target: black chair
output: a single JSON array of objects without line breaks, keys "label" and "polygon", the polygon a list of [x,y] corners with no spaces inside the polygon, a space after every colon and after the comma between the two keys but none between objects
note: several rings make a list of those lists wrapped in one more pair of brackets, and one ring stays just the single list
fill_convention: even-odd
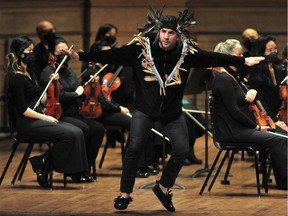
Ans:
[{"label": "black chair", "polygon": [[[210,95],[209,100],[209,106],[211,114],[211,123],[213,135],[213,142],[215,146],[219,151],[215,158],[212,166],[204,182],[199,194],[202,195],[203,192],[219,159],[222,152],[223,152],[224,150],[225,154],[215,174],[213,179],[210,184],[208,190],[210,192],[221,169],[226,159],[229,158],[229,162],[228,162],[224,178],[221,182],[223,184],[230,184],[230,181],[226,179],[228,179],[229,174],[232,163],[233,162],[234,154],[239,151],[246,151],[248,150],[254,153],[255,168],[257,187],[257,192],[259,196],[261,195],[260,188],[259,172],[258,161],[259,161],[257,152],[261,151],[263,155],[263,169],[262,173],[263,177],[262,181],[262,185],[265,189],[265,193],[268,193],[267,176],[267,167],[266,162],[267,150],[264,146],[254,143],[230,143],[218,142],[217,138],[217,134],[215,132],[215,125],[217,124],[215,115],[214,104],[214,97]],[[231,152],[230,158],[228,157]]]},{"label": "black chair", "polygon": [[[25,151],[19,164],[17,169],[11,182],[13,186],[15,182],[17,177],[18,177],[18,181],[21,181],[28,161],[31,153],[33,149],[34,144],[46,144],[48,147],[48,153],[50,154],[53,147],[53,143],[56,141],[53,138],[32,136],[34,137],[24,135],[17,133],[16,129],[15,110],[14,106],[8,101],[7,103],[8,107],[8,114],[10,131],[10,135],[13,141],[11,153],[2,173],[0,179],[0,186],[5,176],[11,163],[18,148],[19,144],[27,144],[26,150]],[[54,188],[53,187],[53,172],[51,168],[51,162],[50,165],[50,171],[49,175],[50,189]],[[64,185],[66,188],[67,182],[66,177],[64,174]]]}]

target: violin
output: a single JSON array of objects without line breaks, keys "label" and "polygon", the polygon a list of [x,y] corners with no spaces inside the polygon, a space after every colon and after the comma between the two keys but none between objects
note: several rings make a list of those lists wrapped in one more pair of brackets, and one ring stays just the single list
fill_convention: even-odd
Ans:
[{"label": "violin", "polygon": [[[53,80],[49,85],[46,92],[47,94],[47,102],[44,111],[45,114],[48,115],[52,116],[58,120],[59,120],[62,114],[62,107],[59,101],[59,95],[61,88],[61,86],[58,80],[53,79]],[[51,67],[55,68],[56,58],[54,55],[49,55],[48,63]]]},{"label": "violin", "polygon": [[105,74],[103,78],[102,79],[102,84],[101,86],[103,94],[106,100],[111,101],[111,94],[114,90],[118,89],[121,84],[121,81],[118,75],[121,71],[123,67],[119,67],[115,73],[109,73]]},{"label": "violin", "polygon": [[249,108],[249,109],[253,114],[256,120],[256,123],[260,126],[268,126],[273,130],[277,129],[276,128],[276,126],[274,122],[271,118],[267,113],[262,104],[259,100],[254,100],[254,102],[250,103]]},{"label": "violin", "polygon": [[[82,104],[81,108],[80,109],[80,115],[81,115],[86,118],[94,119],[99,117],[102,113],[102,110],[100,102],[98,101],[98,97],[101,91],[101,86],[99,82],[95,78],[88,83],[83,86],[84,88],[85,100]],[[92,67],[95,68],[95,65]]]},{"label": "violin", "polygon": [[287,122],[287,85],[281,85],[279,89],[279,95],[282,102],[281,107],[279,109],[278,113],[278,117],[280,120],[285,122],[286,124]]},{"label": "violin", "polygon": [[[250,103],[249,108],[249,109],[253,114],[255,118],[257,125],[262,126],[269,126],[271,131],[276,129],[276,126],[274,122],[271,118],[267,113],[259,99],[255,99],[254,101]],[[227,74],[233,78],[240,86],[245,96],[245,93],[243,89],[243,88],[247,91],[249,90],[247,86],[242,82],[240,81],[239,77],[231,75],[230,73],[234,74],[233,73],[234,71],[229,67],[225,67],[225,69],[228,73]]]}]

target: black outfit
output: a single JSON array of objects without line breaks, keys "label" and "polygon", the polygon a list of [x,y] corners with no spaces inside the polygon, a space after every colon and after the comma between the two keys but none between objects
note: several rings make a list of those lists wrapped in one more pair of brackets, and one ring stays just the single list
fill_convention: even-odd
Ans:
[{"label": "black outfit", "polygon": [[53,146],[52,153],[52,166],[53,170],[59,172],[67,174],[79,173],[81,172],[88,171],[88,165],[87,158],[85,153],[86,149],[83,133],[79,128],[71,124],[61,121],[57,124],[43,120],[25,117],[23,114],[29,106],[32,110],[42,92],[42,91],[37,84],[35,77],[31,73],[32,80],[21,74],[15,74],[10,77],[9,86],[9,91],[12,97],[13,103],[15,105],[17,114],[16,123],[17,132],[25,135],[38,137],[40,136],[57,139]]},{"label": "black outfit", "polygon": [[42,71],[48,63],[48,58],[49,54],[48,45],[47,47],[41,42],[35,46],[33,50],[35,57],[35,65],[33,65],[33,69],[36,76],[39,81],[40,77]]},{"label": "black outfit", "polygon": [[[128,46],[125,46],[95,53],[78,53],[81,61],[91,61],[118,65],[131,66],[133,70],[133,77],[135,85],[136,95],[132,120],[130,134],[130,142],[125,156],[121,182],[120,192],[132,193],[137,169],[137,161],[143,150],[152,127],[156,121],[159,121],[162,125],[166,135],[170,140],[172,147],[172,154],[163,172],[159,183],[165,187],[170,188],[174,185],[175,181],[189,151],[188,131],[184,116],[182,114],[182,97],[189,73],[190,67],[206,67],[226,65],[240,65],[244,63],[244,58],[204,51],[198,48],[194,54],[188,52],[184,59],[184,61],[180,66],[188,71],[178,71],[181,78],[181,82],[175,85],[171,85],[165,88],[166,95],[160,93],[160,84],[156,81],[145,81],[145,76],[149,75],[142,70],[146,69],[141,65],[145,57],[141,52],[146,50],[139,44],[134,43]],[[179,59],[181,54],[181,49],[175,49],[168,51],[161,49],[158,44],[151,45],[151,51],[155,65],[162,79],[167,75],[169,76]]]},{"label": "black outfit", "polygon": [[277,115],[282,102],[279,95],[279,86],[281,82],[287,75],[287,71],[285,67],[282,66],[284,65],[279,64],[275,64],[273,63],[274,72],[276,80],[277,85],[274,85],[268,67],[269,62],[268,64],[267,60],[259,63],[259,65],[253,66],[253,69],[250,74],[250,80],[249,78],[250,87],[257,90],[257,97],[258,97],[269,116],[273,119],[274,123],[278,121]]},{"label": "black outfit", "polygon": [[[95,161],[98,154],[99,149],[101,146],[104,134],[104,126],[100,123],[91,119],[87,119],[79,115],[79,108],[81,105],[81,97],[79,97],[75,91],[79,85],[78,80],[74,72],[68,67],[64,66],[59,71],[59,81],[61,85],[61,89],[60,93],[59,98],[62,108],[62,115],[60,119],[62,121],[70,123],[78,127],[83,131],[85,139],[86,145],[87,154],[88,162],[89,167],[95,165]],[[43,70],[41,74],[40,80],[41,86],[46,86],[49,81],[49,76],[54,73],[54,69],[48,64]]]},{"label": "black outfit", "polygon": [[219,141],[225,142],[245,142],[258,143],[267,147],[269,147],[270,151],[272,165],[278,189],[279,188],[287,188],[287,141],[285,138],[273,135],[265,132],[259,131],[255,129],[257,125],[254,116],[249,110],[249,105],[245,99],[245,94],[238,83],[231,78],[230,76],[223,72],[217,74],[214,79],[212,85],[212,91],[214,96],[215,112],[217,124],[215,128]]}]

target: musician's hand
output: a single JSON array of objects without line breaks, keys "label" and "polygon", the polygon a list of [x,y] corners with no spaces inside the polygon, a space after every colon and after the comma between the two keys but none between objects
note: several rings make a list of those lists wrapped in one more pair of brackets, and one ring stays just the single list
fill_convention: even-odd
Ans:
[{"label": "musician's hand", "polygon": [[269,132],[267,131],[271,128],[268,126],[261,126],[260,129],[260,131],[267,132]]},{"label": "musician's hand", "polygon": [[[97,76],[95,78],[90,81],[94,82],[98,82],[100,78],[101,77]],[[90,74],[90,79],[95,76],[91,75]]]},{"label": "musician's hand", "polygon": [[58,123],[58,120],[55,118],[51,116],[47,115],[43,115],[43,119],[41,119],[47,121],[51,122]]},{"label": "musician's hand", "polygon": [[288,126],[284,123],[286,122],[281,121],[277,121],[276,123],[275,121],[275,124],[284,130],[288,132]]},{"label": "musician's hand", "polygon": [[121,113],[126,114],[130,113],[129,109],[125,107],[121,106],[120,105]]},{"label": "musician's hand", "polygon": [[81,86],[77,86],[79,87],[74,91],[76,92],[78,96],[81,96],[83,94],[84,90],[85,89]]},{"label": "musician's hand", "polygon": [[49,77],[49,79],[53,79],[52,78],[54,75],[54,80],[59,80],[59,74],[57,72],[56,76],[53,72]]},{"label": "musician's hand", "polygon": [[260,64],[258,63],[262,61],[265,60],[265,58],[260,56],[261,57],[246,57],[245,60],[245,65],[250,66],[254,66],[252,65]]},{"label": "musician's hand", "polygon": [[253,89],[250,89],[247,93],[245,98],[247,102],[251,103],[252,102],[253,102],[256,97],[257,93],[257,91]]},{"label": "musician's hand", "polygon": [[59,53],[67,55],[72,59],[76,59],[79,60],[79,56],[78,53],[73,50],[69,51],[68,49],[63,49],[59,51],[61,52]]}]

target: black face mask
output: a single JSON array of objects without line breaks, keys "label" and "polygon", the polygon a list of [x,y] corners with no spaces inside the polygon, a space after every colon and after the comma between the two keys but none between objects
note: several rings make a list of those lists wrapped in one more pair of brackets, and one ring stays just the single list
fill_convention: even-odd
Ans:
[{"label": "black face mask", "polygon": [[272,63],[278,63],[280,61],[276,52],[274,52],[270,53],[270,54],[265,56],[265,60]]},{"label": "black face mask", "polygon": [[105,36],[104,40],[108,43],[109,43],[110,46],[114,46],[116,41],[116,37],[114,36]]},{"label": "black face mask", "polygon": [[250,50],[252,46],[253,42],[254,44],[256,40],[252,38],[250,38],[246,39],[243,43],[243,45],[247,48],[245,49]]},{"label": "black face mask", "polygon": [[56,34],[52,28],[51,30],[50,30],[46,33],[43,35],[43,41],[48,44],[49,43],[54,40],[55,40],[56,36]]},{"label": "black face mask", "polygon": [[[65,54],[58,54],[60,55],[56,55],[56,61],[59,65],[61,63],[65,56]],[[68,55],[64,63],[62,64],[67,67],[68,66],[68,62],[70,59],[70,58]]]},{"label": "black face mask", "polygon": [[26,66],[28,67],[33,65],[35,61],[35,57],[34,52],[29,52],[31,53],[23,53],[24,55],[25,56],[21,58],[22,62],[28,65]]}]

